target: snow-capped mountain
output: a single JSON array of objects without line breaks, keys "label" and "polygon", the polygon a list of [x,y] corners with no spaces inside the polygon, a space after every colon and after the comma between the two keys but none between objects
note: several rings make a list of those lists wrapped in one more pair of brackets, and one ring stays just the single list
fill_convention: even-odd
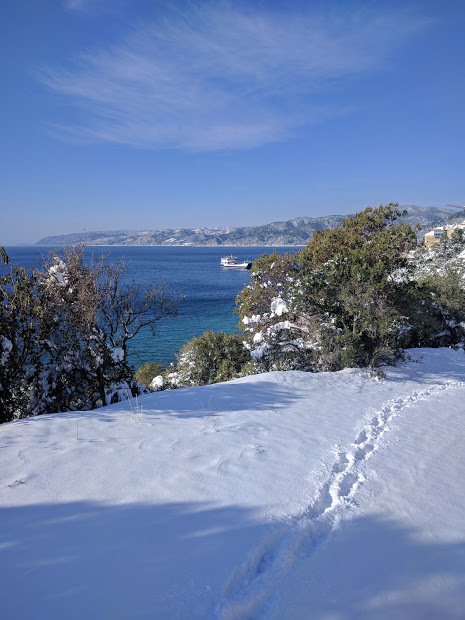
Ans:
[{"label": "snow-capped mountain", "polygon": [[[149,231],[92,231],[45,237],[39,241],[36,245],[58,246],[75,244],[84,242],[90,245],[158,245],[227,246],[302,246],[307,244],[315,231],[338,226],[350,215],[330,215],[315,218],[301,217],[286,221],[281,221],[261,226],[232,228],[228,227],[185,229],[172,229]],[[408,209],[406,220],[413,225],[419,224],[422,229],[421,234],[447,220],[463,219],[465,214],[454,212],[450,209],[407,205],[400,207]]]}]

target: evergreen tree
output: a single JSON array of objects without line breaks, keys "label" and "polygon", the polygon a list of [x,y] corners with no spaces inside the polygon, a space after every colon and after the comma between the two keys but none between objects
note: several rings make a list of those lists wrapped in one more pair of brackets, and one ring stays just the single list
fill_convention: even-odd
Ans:
[{"label": "evergreen tree", "polygon": [[237,300],[243,327],[251,339],[249,347],[257,368],[263,370],[286,368],[299,368],[311,370],[333,370],[349,366],[375,366],[382,362],[394,361],[402,352],[399,336],[408,321],[399,307],[399,300],[410,286],[410,267],[407,256],[416,241],[415,231],[400,219],[406,213],[400,211],[396,203],[374,209],[370,208],[344,221],[340,227],[316,232],[305,249],[295,254],[264,256],[253,263],[250,286],[244,289]]}]

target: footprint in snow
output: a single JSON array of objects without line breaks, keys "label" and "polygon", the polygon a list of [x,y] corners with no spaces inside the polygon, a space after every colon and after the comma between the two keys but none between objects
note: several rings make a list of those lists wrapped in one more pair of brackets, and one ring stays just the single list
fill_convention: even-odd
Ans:
[{"label": "footprint in snow", "polygon": [[9,484],[8,483],[8,487],[12,488],[18,486],[22,484],[25,484],[25,481],[23,480],[15,480],[15,481]]}]

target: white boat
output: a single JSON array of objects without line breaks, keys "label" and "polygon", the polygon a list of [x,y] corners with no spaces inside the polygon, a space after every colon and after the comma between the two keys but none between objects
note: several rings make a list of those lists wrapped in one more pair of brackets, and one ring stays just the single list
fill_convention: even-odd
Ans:
[{"label": "white boat", "polygon": [[241,263],[238,262],[238,257],[231,255],[226,257],[221,258],[221,266],[227,268],[235,268],[250,269],[253,263],[245,261]]}]

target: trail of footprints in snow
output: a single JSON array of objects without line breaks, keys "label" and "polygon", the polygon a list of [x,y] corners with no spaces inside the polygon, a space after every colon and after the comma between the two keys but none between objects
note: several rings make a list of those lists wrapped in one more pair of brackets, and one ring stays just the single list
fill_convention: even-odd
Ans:
[{"label": "trail of footprints in snow", "polygon": [[223,620],[256,617],[269,605],[279,581],[288,573],[299,558],[311,557],[328,538],[338,522],[337,507],[350,506],[357,488],[364,480],[364,476],[359,470],[360,466],[377,448],[381,437],[386,430],[389,422],[402,410],[420,400],[424,400],[437,395],[451,388],[464,387],[464,382],[453,381],[420,391],[415,391],[410,395],[390,401],[373,415],[368,425],[360,432],[348,451],[338,455],[328,479],[321,487],[316,497],[303,513],[269,535],[252,553],[248,560],[233,573],[224,588],[222,601],[217,605],[216,614]]}]

